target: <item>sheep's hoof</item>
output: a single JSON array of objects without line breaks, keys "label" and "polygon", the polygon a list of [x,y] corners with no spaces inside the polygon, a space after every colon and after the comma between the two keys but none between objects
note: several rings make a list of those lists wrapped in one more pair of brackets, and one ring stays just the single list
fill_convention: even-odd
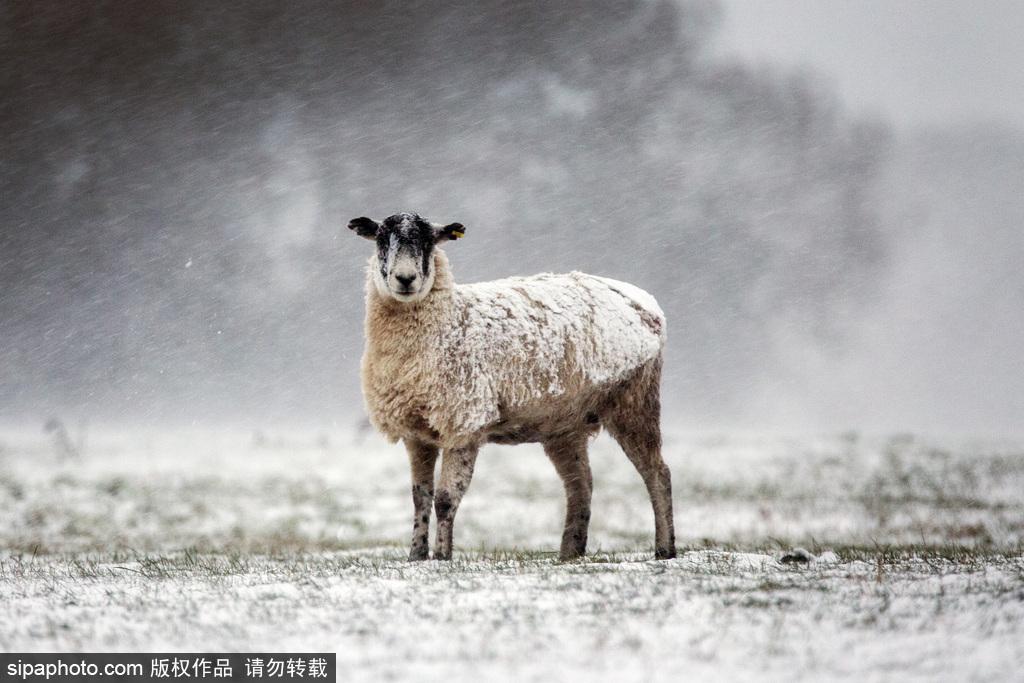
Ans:
[{"label": "sheep's hoof", "polygon": [[676,550],[673,546],[668,548],[656,548],[655,559],[660,560],[672,559],[676,558]]}]

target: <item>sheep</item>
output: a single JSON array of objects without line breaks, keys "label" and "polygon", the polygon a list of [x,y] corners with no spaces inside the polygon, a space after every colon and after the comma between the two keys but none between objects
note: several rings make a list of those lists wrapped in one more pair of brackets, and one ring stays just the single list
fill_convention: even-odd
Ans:
[{"label": "sheep", "polygon": [[[398,213],[378,222],[366,217],[355,218],[347,226],[359,236],[375,242],[377,248],[367,264],[365,346],[361,369],[364,400],[371,423],[393,443],[403,440],[410,461],[414,515],[410,561],[428,559],[431,506],[437,519],[434,559],[451,560],[454,520],[461,500],[470,483],[479,448],[487,442],[507,444],[540,443],[564,483],[566,512],[559,558],[567,561],[585,555],[593,484],[587,450],[588,439],[603,426],[620,445],[643,479],[655,514],[656,559],[675,558],[670,472],[661,455],[660,384],[666,319],[653,296],[629,284],[578,272],[520,277],[456,286],[445,253],[436,246],[465,236],[462,224],[434,225],[414,213]],[[435,493],[435,463],[444,452]]]}]

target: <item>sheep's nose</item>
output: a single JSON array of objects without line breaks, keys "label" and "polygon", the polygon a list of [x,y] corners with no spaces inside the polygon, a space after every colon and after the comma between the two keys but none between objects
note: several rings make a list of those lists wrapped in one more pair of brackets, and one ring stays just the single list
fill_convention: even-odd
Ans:
[{"label": "sheep's nose", "polygon": [[396,279],[405,289],[409,289],[412,284],[416,279],[417,276],[414,274],[409,276],[395,275]]}]

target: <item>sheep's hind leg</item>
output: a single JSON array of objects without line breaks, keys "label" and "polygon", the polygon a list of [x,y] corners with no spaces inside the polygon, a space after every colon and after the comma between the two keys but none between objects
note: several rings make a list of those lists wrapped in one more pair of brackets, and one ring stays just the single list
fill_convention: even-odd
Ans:
[{"label": "sheep's hind leg", "polygon": [[410,561],[427,560],[429,555],[429,524],[434,495],[434,472],[439,450],[434,446],[419,442],[406,440],[405,444],[409,455],[412,479],[412,494],[414,510],[413,533],[409,557]]},{"label": "sheep's hind leg", "polygon": [[609,426],[609,430],[622,447],[627,456],[639,472],[647,489],[653,509],[655,520],[656,559],[670,559],[676,556],[671,487],[671,473],[660,452],[660,439],[649,433],[635,433]]},{"label": "sheep's hind leg", "polygon": [[585,554],[591,513],[592,479],[587,450],[587,434],[573,434],[544,442],[544,449],[562,480],[566,496],[566,509],[565,522],[560,551],[560,560],[569,560],[581,557]]},{"label": "sheep's hind leg", "polygon": [[462,498],[470,483],[478,451],[476,447],[445,449],[443,454],[439,487],[434,502],[437,519],[437,534],[435,543],[434,560],[450,560],[452,556],[453,534],[454,519]]},{"label": "sheep's hind leg", "polygon": [[610,434],[620,445],[643,479],[652,504],[655,520],[656,559],[668,559],[676,557],[670,470],[661,456],[660,406],[660,359],[646,367],[633,379],[611,412],[603,421]]}]

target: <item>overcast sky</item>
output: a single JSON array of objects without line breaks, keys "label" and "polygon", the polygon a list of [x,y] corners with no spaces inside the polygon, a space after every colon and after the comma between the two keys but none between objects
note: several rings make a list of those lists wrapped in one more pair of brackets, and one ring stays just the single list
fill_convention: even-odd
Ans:
[{"label": "overcast sky", "polygon": [[982,118],[1024,126],[1024,0],[735,0],[724,0],[726,14],[719,36],[718,51],[754,61],[766,61],[784,65],[807,64],[826,75],[853,109],[880,112],[902,127]]}]

